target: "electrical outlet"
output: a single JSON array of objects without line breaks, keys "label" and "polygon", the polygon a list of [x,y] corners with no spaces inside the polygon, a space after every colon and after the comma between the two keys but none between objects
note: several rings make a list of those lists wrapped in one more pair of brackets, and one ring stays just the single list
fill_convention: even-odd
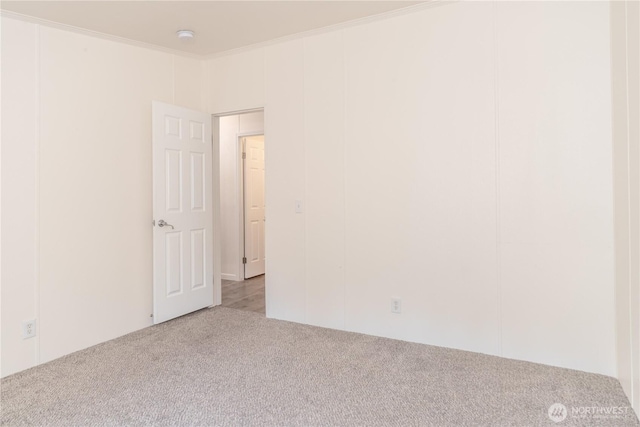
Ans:
[{"label": "electrical outlet", "polygon": [[22,335],[23,339],[26,339],[31,338],[36,336],[36,319],[26,321],[22,322]]},{"label": "electrical outlet", "polygon": [[392,298],[391,301],[392,302],[391,307],[391,312],[393,313],[400,314],[401,312],[401,299],[399,298]]}]

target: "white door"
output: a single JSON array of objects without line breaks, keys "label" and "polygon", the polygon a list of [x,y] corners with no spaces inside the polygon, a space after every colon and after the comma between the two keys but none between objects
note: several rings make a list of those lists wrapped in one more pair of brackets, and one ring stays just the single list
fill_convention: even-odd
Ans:
[{"label": "white door", "polygon": [[264,178],[265,174],[264,149],[264,136],[259,136],[245,137],[244,146],[244,214],[245,230],[244,234],[245,240],[245,279],[260,275],[265,273],[265,197]]},{"label": "white door", "polygon": [[207,114],[155,101],[152,106],[153,150],[153,214],[154,220],[153,243],[153,319],[156,324],[213,305],[213,249],[212,232],[213,222],[211,181],[212,174],[211,118]]}]

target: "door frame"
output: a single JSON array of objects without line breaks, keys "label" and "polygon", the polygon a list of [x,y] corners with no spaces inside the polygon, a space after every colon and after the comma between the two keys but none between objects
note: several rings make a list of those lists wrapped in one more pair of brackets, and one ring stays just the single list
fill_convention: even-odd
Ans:
[{"label": "door frame", "polygon": [[[213,210],[212,214],[213,218],[212,234],[213,242],[213,306],[222,305],[222,300],[221,291],[222,287],[221,280],[221,219],[220,202],[221,198],[220,189],[220,128],[219,121],[220,117],[242,114],[261,111],[265,113],[265,106],[222,113],[211,113],[212,172],[211,177],[212,181],[211,192]],[[243,179],[242,150],[239,150],[239,160],[240,164],[238,170],[240,176],[239,183],[240,187],[239,192],[241,198],[243,198]],[[240,219],[242,242],[241,246],[244,250],[244,204],[241,200],[241,219]],[[263,132],[258,132],[242,134],[238,134],[238,141],[247,136],[262,135],[266,138],[266,126],[263,126]],[[239,261],[241,266],[240,270],[244,279],[244,266],[241,259]]]},{"label": "door frame", "polygon": [[[222,305],[222,287],[221,268],[222,264],[221,232],[221,217],[220,204],[221,200],[220,187],[220,118],[222,117],[257,112],[262,112],[266,115],[266,110],[265,106],[258,106],[258,107],[232,111],[216,113],[211,113],[212,127],[212,169],[213,224],[213,233],[214,283],[213,287],[214,293],[214,305]],[[240,223],[241,227],[244,228],[244,213],[242,208]],[[266,123],[264,123],[263,132],[256,133],[258,135],[264,135],[266,142]],[[244,266],[241,259],[239,261],[241,267],[240,270],[244,278]],[[243,175],[242,166],[240,162],[238,174]],[[266,144],[265,146],[265,165],[266,163]],[[241,152],[240,150],[239,161],[241,162]],[[244,237],[244,230],[242,230],[242,237]],[[242,241],[242,248],[244,248],[244,241]],[[242,188],[239,196],[242,197]],[[265,309],[267,304],[265,297]],[[267,285],[265,280],[265,290]]]},{"label": "door frame", "polygon": [[[243,142],[243,138],[254,136],[263,136],[264,140],[264,130],[261,132],[245,132],[237,134],[238,160],[239,164],[238,171],[238,181],[239,185],[238,192],[238,203],[240,216],[239,221],[240,230],[239,235],[239,248],[241,248],[242,256],[246,258],[245,231],[246,227],[245,208],[245,190],[244,186],[245,174],[245,162],[243,158],[243,153],[245,149]],[[245,265],[240,258],[238,271],[240,272],[241,280],[245,280],[246,278]]]},{"label": "door frame", "polygon": [[212,187],[213,217],[213,289],[214,295],[213,302],[213,306],[222,304],[221,288],[222,290],[221,277],[221,220],[220,199],[221,201],[220,186],[220,153],[219,130],[219,117],[211,114],[211,122],[212,136],[211,140],[212,148]]}]

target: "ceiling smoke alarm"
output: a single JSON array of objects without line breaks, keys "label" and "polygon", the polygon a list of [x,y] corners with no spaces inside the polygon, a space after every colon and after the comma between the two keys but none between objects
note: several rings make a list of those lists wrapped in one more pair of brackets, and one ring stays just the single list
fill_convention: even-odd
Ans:
[{"label": "ceiling smoke alarm", "polygon": [[189,30],[178,30],[176,34],[179,39],[184,41],[193,39],[195,35],[193,31]]}]

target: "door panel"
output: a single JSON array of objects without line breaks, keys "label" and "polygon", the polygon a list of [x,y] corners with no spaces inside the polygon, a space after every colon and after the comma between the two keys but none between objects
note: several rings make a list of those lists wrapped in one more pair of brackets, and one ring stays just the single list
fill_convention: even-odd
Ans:
[{"label": "door panel", "polygon": [[205,286],[206,270],[206,230],[202,229],[198,230],[191,230],[191,285],[192,289],[200,288]]},{"label": "door panel", "polygon": [[205,157],[203,153],[195,153],[191,153],[191,210],[200,212],[204,211],[205,189]]},{"label": "door panel", "polygon": [[245,279],[266,273],[265,272],[264,233],[265,227],[265,201],[264,178],[264,137],[259,135],[254,137],[246,137],[244,143],[245,147],[244,180],[245,186],[244,190],[245,210],[245,256],[247,261],[245,265]]},{"label": "door panel", "polygon": [[182,208],[182,155],[181,150],[165,149],[166,165],[165,163],[166,177],[166,212],[181,212]]},{"label": "door panel", "polygon": [[154,281],[153,287],[154,323],[158,323],[213,305],[213,248],[212,233],[213,221],[212,198],[212,155],[210,118],[206,114],[171,105],[153,102],[153,145]]},{"label": "door panel", "polygon": [[165,242],[166,279],[166,296],[170,296],[182,293],[183,286],[182,257],[183,259],[182,240],[182,232],[178,231],[179,232],[167,232],[165,235]]}]

